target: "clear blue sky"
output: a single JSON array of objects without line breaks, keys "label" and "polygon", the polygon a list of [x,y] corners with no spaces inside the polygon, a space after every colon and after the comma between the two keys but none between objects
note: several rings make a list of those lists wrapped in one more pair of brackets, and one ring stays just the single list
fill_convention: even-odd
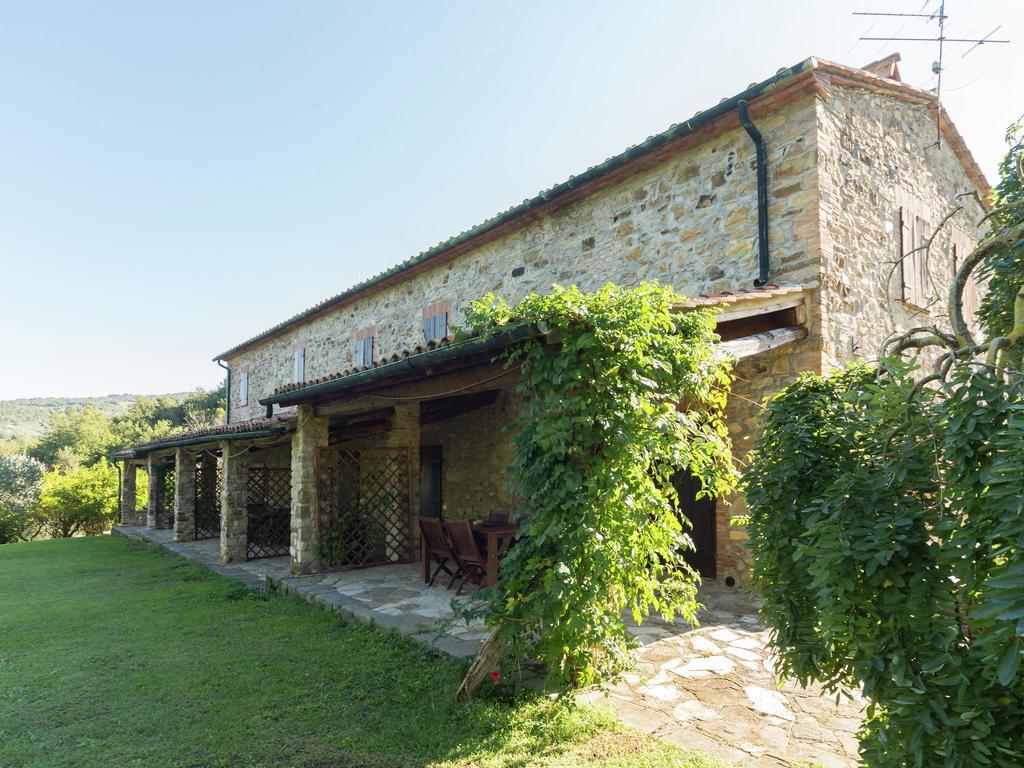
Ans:
[{"label": "clear blue sky", "polygon": [[[928,86],[934,45],[855,43],[872,22],[851,17],[851,9],[919,10],[924,0],[700,3],[692,2],[369,3],[321,2],[61,2],[1,0],[0,22],[0,398],[176,391],[217,384],[222,373],[209,358],[258,331],[511,205],[812,54],[859,66],[899,48],[906,81]],[[1024,3],[1017,0],[949,0],[949,35],[982,36],[996,26],[1015,43],[950,54],[945,81],[948,108],[989,177],[994,178],[1005,126],[1024,112]],[[875,22],[872,34],[898,31],[900,21]],[[928,34],[927,24],[908,24],[903,34]]]}]

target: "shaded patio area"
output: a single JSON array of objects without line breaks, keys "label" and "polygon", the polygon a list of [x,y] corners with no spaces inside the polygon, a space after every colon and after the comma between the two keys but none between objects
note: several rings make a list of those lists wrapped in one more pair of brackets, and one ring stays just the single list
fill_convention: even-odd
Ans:
[{"label": "shaded patio area", "polygon": [[[744,593],[709,580],[700,587],[701,627],[651,620],[631,630],[641,644],[638,667],[604,691],[585,691],[578,700],[612,711],[626,724],[685,747],[706,751],[730,764],[763,767],[820,765],[832,768],[857,766],[855,733],[862,719],[862,703],[858,697],[837,702],[816,688],[805,689],[774,675],[767,630],[758,623],[755,603]],[[220,565],[217,539],[174,542],[172,530],[122,525],[113,532],[149,541],[258,590],[275,589],[321,605],[345,617],[396,631],[428,648],[462,658],[474,656],[487,635],[482,625],[447,625],[455,593],[440,586],[428,587],[423,581],[419,563],[389,565],[298,576],[291,574],[289,557],[273,557]]]}]

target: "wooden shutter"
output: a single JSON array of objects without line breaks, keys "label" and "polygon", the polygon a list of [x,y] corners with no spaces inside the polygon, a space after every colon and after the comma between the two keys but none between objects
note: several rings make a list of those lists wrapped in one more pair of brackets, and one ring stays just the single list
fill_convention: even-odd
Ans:
[{"label": "wooden shutter", "polygon": [[238,393],[239,405],[244,406],[248,404],[249,376],[248,372],[243,371],[239,375],[239,384]]},{"label": "wooden shutter", "polygon": [[356,364],[359,366],[367,366],[373,364],[374,340],[374,336],[368,336],[357,341],[356,348]]},{"label": "wooden shutter", "polygon": [[293,381],[297,383],[304,380],[304,348],[295,349],[294,357]]},{"label": "wooden shutter", "polygon": [[448,312],[442,312],[427,317],[424,322],[424,333],[426,341],[439,340],[446,336],[448,332]]},{"label": "wooden shutter", "polygon": [[931,302],[933,291],[929,277],[928,260],[924,247],[931,236],[930,225],[924,216],[924,206],[910,193],[899,189],[897,196],[899,214],[897,218],[900,230],[899,242],[899,255],[901,256],[902,300],[917,307],[926,307]]}]

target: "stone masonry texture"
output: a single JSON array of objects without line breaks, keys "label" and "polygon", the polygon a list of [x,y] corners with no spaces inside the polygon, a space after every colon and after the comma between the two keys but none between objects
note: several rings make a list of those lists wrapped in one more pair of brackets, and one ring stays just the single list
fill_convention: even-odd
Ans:
[{"label": "stone masonry texture", "polygon": [[246,501],[248,477],[249,453],[245,446],[226,441],[220,443],[222,459],[220,558],[222,564],[247,560],[247,529],[248,525]]},{"label": "stone masonry texture", "polygon": [[151,528],[158,528],[158,501],[159,477],[157,460],[157,456],[151,454],[147,459],[146,469],[147,473],[147,506],[146,510],[147,526]]},{"label": "stone masonry texture", "polygon": [[120,502],[121,508],[121,521],[123,525],[140,525],[139,515],[136,509],[137,481],[137,465],[130,461],[125,460],[123,464],[122,475],[122,489]]},{"label": "stone masonry texture", "polygon": [[185,541],[195,539],[195,502],[196,480],[196,459],[194,455],[183,448],[176,448],[175,453],[175,484],[174,507],[174,535],[175,541]]},{"label": "stone masonry texture", "polygon": [[[768,143],[770,278],[775,283],[817,285],[807,304],[808,339],[740,362],[728,413],[736,457],[741,463],[760,430],[762,401],[806,372],[821,373],[856,359],[874,360],[882,341],[894,331],[940,318],[935,311],[906,305],[894,261],[899,257],[898,201],[908,195],[921,202],[923,216],[933,227],[956,200],[965,206],[952,225],[974,241],[982,207],[962,193],[977,191],[947,141],[937,148],[932,107],[868,88],[832,82],[820,73],[814,90],[769,111],[752,108],[752,117]],[[627,287],[654,278],[688,295],[750,288],[758,272],[755,152],[748,135],[738,127],[681,150],[660,162],[524,224],[519,228],[401,282],[338,307],[230,356],[232,370],[249,372],[249,404],[231,403],[232,421],[262,415],[258,400],[292,379],[295,348],[304,347],[306,380],[353,367],[357,335],[373,327],[377,359],[423,343],[423,314],[429,306],[451,306],[450,322],[457,326],[468,303],[491,292],[510,302],[560,283],[591,291],[610,281]],[[482,517],[496,505],[511,505],[502,471],[511,452],[502,427],[514,417],[514,397],[506,391],[494,405],[422,428],[418,445],[443,445],[445,515]],[[293,567],[302,572],[315,561],[315,445],[326,438],[326,424],[314,424],[293,439]],[[718,576],[746,578],[745,530],[730,524],[730,517],[746,512],[741,494],[718,502]],[[929,262],[937,296],[947,291],[952,271],[948,237],[938,236]]]},{"label": "stone masonry texture", "polygon": [[[293,328],[229,359],[232,370],[249,372],[249,403],[243,407],[234,395],[230,417],[235,421],[263,415],[258,400],[292,379],[295,347],[305,346],[305,378],[310,379],[351,367],[355,362],[355,338],[364,327],[376,327],[375,356],[386,356],[423,342],[423,309],[436,301],[451,301],[451,323],[457,326],[468,303],[491,292],[513,302],[532,292],[547,292],[556,283],[592,290],[611,282],[626,286],[656,279],[690,295],[749,287],[757,275],[757,229],[755,159],[753,144],[742,128],[736,128],[619,184],[605,189],[441,266]],[[768,143],[770,172],[774,187],[771,200],[770,235],[775,266],[774,279],[798,283],[815,281],[819,275],[815,255],[818,245],[815,100],[809,96],[756,120]],[[512,278],[512,270],[521,267],[523,274]]]},{"label": "stone masonry texture", "polygon": [[298,408],[297,428],[293,434],[290,453],[291,469],[291,530],[290,551],[292,573],[305,574],[316,571],[319,567],[318,540],[317,462],[319,449],[326,446],[328,438],[327,419],[313,416],[312,407],[303,405]]}]

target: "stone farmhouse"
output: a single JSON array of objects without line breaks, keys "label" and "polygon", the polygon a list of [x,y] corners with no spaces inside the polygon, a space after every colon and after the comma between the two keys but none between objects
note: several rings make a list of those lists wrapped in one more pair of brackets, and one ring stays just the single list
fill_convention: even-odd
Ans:
[{"label": "stone farmhouse", "polygon": [[[509,497],[502,473],[511,455],[506,426],[516,413],[516,373],[493,361],[497,350],[522,336],[454,341],[451,334],[468,302],[492,292],[512,302],[560,283],[591,291],[609,282],[626,286],[655,279],[691,298],[685,307],[717,305],[722,346],[739,360],[728,415],[736,455],[741,461],[758,430],[760,402],[805,371],[824,372],[859,358],[872,359],[888,335],[936,314],[933,300],[944,295],[958,259],[973,247],[990,188],[959,134],[933,94],[900,81],[897,55],[858,69],[810,57],[490,219],[219,353],[214,359],[228,371],[228,423],[168,437],[123,451],[122,523],[172,529],[177,541],[219,536],[221,562],[288,555],[293,573],[419,560],[418,515],[480,519],[521,504]],[[728,520],[744,510],[742,497],[697,501],[693,483],[682,477],[678,486],[697,550],[692,560],[701,573],[731,586],[744,582],[746,568],[745,531]],[[965,207],[935,238],[927,258],[918,248],[957,201]],[[136,470],[148,471],[148,508],[135,510]]]}]

